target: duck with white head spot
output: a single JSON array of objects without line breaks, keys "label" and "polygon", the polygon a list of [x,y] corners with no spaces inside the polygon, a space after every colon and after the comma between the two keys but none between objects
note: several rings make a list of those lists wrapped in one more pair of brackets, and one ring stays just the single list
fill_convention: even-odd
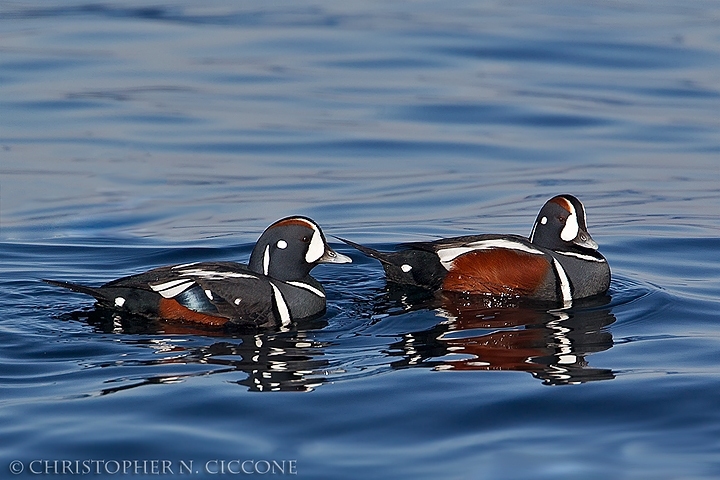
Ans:
[{"label": "duck with white head spot", "polygon": [[119,279],[98,287],[89,287],[68,282],[46,281],[52,284],[95,297],[101,305],[133,314],[162,319],[197,323],[214,326],[287,327],[293,320],[320,316],[326,309],[326,295],[322,285],[310,275],[311,270],[320,263],[351,263],[351,258],[336,252],[329,246],[321,229],[314,221],[306,217],[295,216],[282,219],[269,226],[259,238],[252,252],[248,265],[231,262],[201,262],[156,268],[147,272]]},{"label": "duck with white head spot", "polygon": [[531,242],[553,250],[575,250],[577,246],[584,249],[597,250],[598,246],[587,231],[586,216],[584,205],[574,196],[566,194],[554,197],[547,201],[539,213],[529,238]]},{"label": "duck with white head spot", "polygon": [[563,306],[570,306],[573,300],[605,293],[609,287],[610,270],[606,260],[597,250],[598,246],[587,231],[585,209],[581,202],[573,195],[559,195],[549,200],[540,211],[529,238],[508,234],[486,234],[448,238],[434,241],[403,244],[405,248],[395,252],[382,252],[342,239],[365,254],[380,261],[390,282],[435,290],[529,299],[559,303]]},{"label": "duck with white head spot", "polygon": [[598,245],[588,232],[585,207],[579,199],[569,194],[555,196],[547,201],[539,213],[529,239],[534,244],[551,250],[556,254],[555,259],[572,282],[573,298],[580,298],[606,292],[609,287],[611,275],[610,268],[604,256],[598,252]]}]

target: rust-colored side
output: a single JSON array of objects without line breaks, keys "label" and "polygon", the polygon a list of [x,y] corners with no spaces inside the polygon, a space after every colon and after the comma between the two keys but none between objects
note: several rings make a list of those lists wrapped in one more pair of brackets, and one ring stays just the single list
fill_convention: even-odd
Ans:
[{"label": "rust-colored side", "polygon": [[531,254],[520,251],[505,249],[493,249],[489,250],[474,251],[460,256],[453,261],[451,269],[444,280],[443,285],[444,290],[481,294],[501,295],[506,294],[522,296],[528,296],[535,292],[546,276],[551,266],[544,256]]},{"label": "rust-colored side", "polygon": [[161,318],[169,320],[178,320],[197,323],[212,326],[221,326],[228,322],[227,318],[205,314],[191,310],[183,306],[173,299],[161,298],[159,306],[159,314]]}]

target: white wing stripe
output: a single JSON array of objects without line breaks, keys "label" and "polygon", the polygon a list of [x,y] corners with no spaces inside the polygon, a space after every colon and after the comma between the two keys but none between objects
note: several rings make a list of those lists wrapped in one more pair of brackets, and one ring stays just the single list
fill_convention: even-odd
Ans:
[{"label": "white wing stripe", "polygon": [[250,278],[255,279],[259,278],[253,275],[235,272],[221,272],[209,270],[195,269],[187,269],[180,272],[182,275],[193,276],[202,278],[206,278],[215,280],[219,280],[227,278]]},{"label": "white wing stripe", "polygon": [[297,281],[288,281],[284,283],[286,283],[309,291],[322,298],[325,298],[325,294],[320,290],[306,283],[301,282]]},{"label": "white wing stripe", "polygon": [[439,256],[441,263],[446,269],[450,270],[450,267],[453,260],[459,256],[465,253],[475,250],[475,248],[469,247],[457,247],[455,248],[450,248],[438,250],[437,255]]},{"label": "white wing stripe", "polygon": [[159,291],[169,289],[183,283],[191,282],[192,280],[184,278],[180,278],[155,285],[149,285],[155,292]]},{"label": "white wing stripe", "polygon": [[503,239],[495,239],[493,240],[482,240],[470,243],[468,245],[479,249],[483,249],[504,248],[523,251],[529,253],[543,255],[544,253],[540,250],[531,246],[516,241]]},{"label": "white wing stripe", "polygon": [[174,270],[177,269],[180,269],[195,265],[199,263],[198,261],[194,262],[178,265],[177,265],[171,268]]},{"label": "white wing stripe", "polygon": [[[187,279],[183,279],[183,283],[177,283],[177,281],[167,282],[167,283],[154,286],[151,285],[151,288],[165,298],[172,298],[178,295],[186,290],[196,283],[195,282]],[[171,285],[168,284],[175,284]]]},{"label": "white wing stripe", "polygon": [[[149,285],[152,290],[158,293],[165,298],[173,298],[186,290],[195,284],[194,278],[180,278],[153,285]],[[231,278],[240,278],[259,279],[253,275],[235,272],[220,272],[208,270],[196,269],[186,269],[179,272],[182,275],[189,277],[196,277],[214,280],[221,280]]]},{"label": "white wing stripe", "polygon": [[521,251],[532,254],[541,255],[545,254],[540,250],[516,241],[501,239],[495,239],[493,240],[482,240],[466,244],[465,246],[448,248],[442,249],[437,252],[441,262],[445,268],[449,270],[450,264],[459,256],[472,251],[477,250],[506,249]]}]

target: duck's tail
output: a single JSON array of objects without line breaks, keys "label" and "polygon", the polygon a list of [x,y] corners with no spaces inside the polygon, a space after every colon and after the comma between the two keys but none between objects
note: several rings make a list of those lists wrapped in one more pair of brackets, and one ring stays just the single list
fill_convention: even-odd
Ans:
[{"label": "duck's tail", "polygon": [[393,252],[382,252],[339,237],[336,237],[364,254],[381,262],[386,275],[387,281],[402,285],[410,285],[428,289],[436,289],[440,287],[447,272],[442,266],[436,254],[432,252],[419,249],[410,248]]},{"label": "duck's tail", "polygon": [[102,292],[100,288],[92,287],[87,286],[64,281],[59,281],[46,279],[42,279],[42,281],[51,285],[60,287],[68,289],[78,293],[89,295],[95,298],[99,301],[107,300],[107,296]]},{"label": "duck's tail", "polygon": [[362,245],[340,237],[334,237],[356,249],[367,256],[378,260],[382,263],[386,265],[394,265],[392,258],[392,253],[388,252],[381,252],[377,250]]}]

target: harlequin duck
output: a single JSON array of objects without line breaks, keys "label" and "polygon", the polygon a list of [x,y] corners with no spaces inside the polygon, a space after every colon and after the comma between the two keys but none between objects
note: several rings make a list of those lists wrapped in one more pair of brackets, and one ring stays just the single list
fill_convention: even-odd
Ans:
[{"label": "harlequin duck", "polygon": [[325,291],[320,283],[309,274],[318,263],[350,263],[352,259],[331,249],[318,225],[308,217],[294,216],[279,220],[268,227],[259,238],[252,252],[248,265],[230,262],[203,262],[161,267],[143,273],[114,280],[99,287],[91,287],[65,282],[44,280],[48,283],[95,297],[101,306],[153,318],[194,322],[211,326],[235,325],[240,326],[271,327],[286,326],[296,319],[314,317],[324,313],[326,306]]},{"label": "harlequin duck", "polygon": [[577,198],[571,195],[559,195],[548,200],[539,212],[529,238],[516,235],[499,235],[491,234],[456,237],[434,241],[404,244],[405,249],[395,252],[381,252],[343,239],[339,239],[382,263],[388,281],[400,284],[422,287],[427,289],[523,298],[544,301],[561,302],[568,306],[573,300],[607,292],[610,280],[610,269],[606,260],[597,250],[598,246],[587,231],[585,208]]}]

